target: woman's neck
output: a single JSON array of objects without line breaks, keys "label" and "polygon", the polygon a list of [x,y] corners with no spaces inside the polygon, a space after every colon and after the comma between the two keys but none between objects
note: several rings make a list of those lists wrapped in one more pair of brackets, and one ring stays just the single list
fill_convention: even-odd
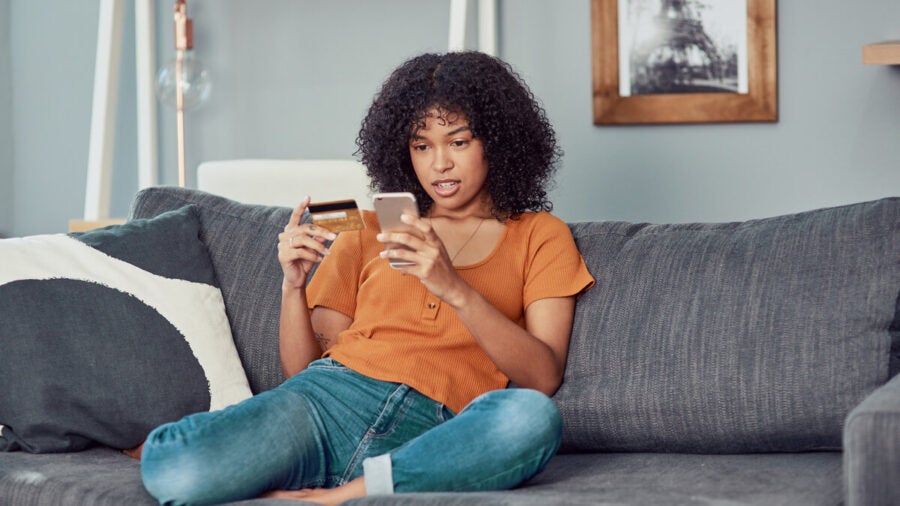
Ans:
[{"label": "woman's neck", "polygon": [[436,215],[429,214],[433,229],[441,239],[453,265],[471,265],[484,259],[493,251],[503,234],[505,227],[503,223],[493,217],[489,211],[482,210],[478,212],[458,213],[443,213]]},{"label": "woman's neck", "polygon": [[471,220],[478,220],[482,219],[493,218],[492,207],[488,202],[482,202],[459,209],[450,209],[444,208],[434,205],[429,209],[426,216],[431,219],[444,219],[453,222],[463,222]]}]

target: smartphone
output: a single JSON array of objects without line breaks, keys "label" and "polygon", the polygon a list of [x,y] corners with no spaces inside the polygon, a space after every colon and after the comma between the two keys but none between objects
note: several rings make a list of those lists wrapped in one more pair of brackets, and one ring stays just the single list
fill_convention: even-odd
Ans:
[{"label": "smartphone", "polygon": [[[418,208],[414,194],[407,192],[398,192],[396,193],[378,193],[373,198],[373,202],[380,228],[382,232],[395,231],[412,231],[411,226],[402,222],[400,218],[402,214],[409,214],[418,217]],[[396,268],[415,265],[414,262],[391,258],[389,260],[391,267]],[[387,249],[400,248],[408,248],[400,244],[386,243]]]}]

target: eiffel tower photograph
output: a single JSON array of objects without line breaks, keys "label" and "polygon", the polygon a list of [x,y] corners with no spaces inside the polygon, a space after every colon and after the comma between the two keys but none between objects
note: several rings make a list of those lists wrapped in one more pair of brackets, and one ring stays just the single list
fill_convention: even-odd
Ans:
[{"label": "eiffel tower photograph", "polygon": [[746,0],[619,0],[619,32],[620,92],[621,96],[682,93],[747,93],[746,49],[747,45],[747,34]]}]

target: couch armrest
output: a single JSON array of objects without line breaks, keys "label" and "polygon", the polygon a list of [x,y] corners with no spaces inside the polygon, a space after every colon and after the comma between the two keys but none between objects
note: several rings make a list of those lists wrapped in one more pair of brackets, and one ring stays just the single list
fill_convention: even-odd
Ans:
[{"label": "couch armrest", "polygon": [[844,424],[843,442],[844,452],[843,461],[847,506],[896,504],[895,502],[900,495],[900,373],[887,383],[874,391],[849,413]]}]

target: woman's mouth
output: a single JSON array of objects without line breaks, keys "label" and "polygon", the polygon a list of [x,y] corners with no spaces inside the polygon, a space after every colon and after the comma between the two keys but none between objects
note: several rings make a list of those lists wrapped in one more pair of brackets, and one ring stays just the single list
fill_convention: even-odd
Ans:
[{"label": "woman's mouth", "polygon": [[443,180],[432,183],[435,192],[438,196],[445,197],[449,197],[455,194],[459,190],[459,186],[460,182],[457,180]]}]

